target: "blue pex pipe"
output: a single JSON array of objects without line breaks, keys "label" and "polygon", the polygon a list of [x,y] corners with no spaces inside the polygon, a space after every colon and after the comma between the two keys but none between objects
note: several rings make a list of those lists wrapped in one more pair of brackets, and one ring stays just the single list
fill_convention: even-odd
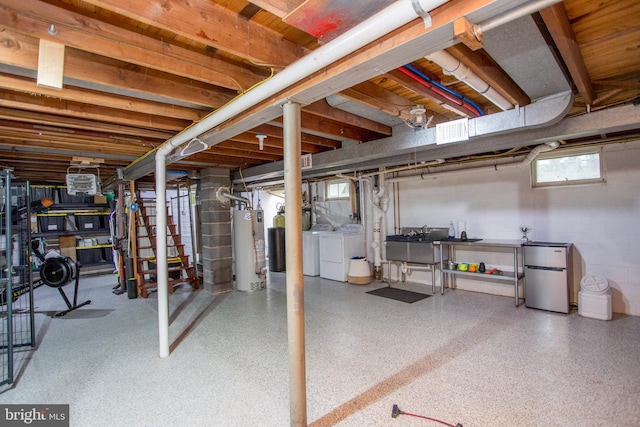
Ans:
[{"label": "blue pex pipe", "polygon": [[435,81],[426,75],[410,64],[407,64],[403,66],[411,72],[416,75],[433,85],[457,98],[466,103],[472,107],[477,111],[480,116],[484,116],[485,114],[481,107],[471,100],[439,83]]}]

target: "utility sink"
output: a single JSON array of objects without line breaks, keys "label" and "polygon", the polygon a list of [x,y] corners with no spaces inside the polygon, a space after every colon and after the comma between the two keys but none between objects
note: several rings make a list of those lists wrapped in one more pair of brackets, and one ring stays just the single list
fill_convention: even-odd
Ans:
[{"label": "utility sink", "polygon": [[[426,228],[426,232],[407,232],[402,234],[387,236],[385,240],[386,250],[386,258],[391,261],[424,264],[434,264],[440,262],[441,253],[439,245],[434,245],[433,242],[442,240],[447,238],[448,228],[442,227],[443,228]],[[424,230],[419,228],[416,230]]]}]

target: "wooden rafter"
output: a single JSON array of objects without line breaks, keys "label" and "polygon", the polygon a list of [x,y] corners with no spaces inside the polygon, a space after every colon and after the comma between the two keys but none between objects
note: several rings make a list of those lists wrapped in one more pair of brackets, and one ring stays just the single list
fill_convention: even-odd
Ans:
[{"label": "wooden rafter", "polygon": [[205,116],[207,111],[175,105],[119,95],[105,93],[100,91],[85,89],[67,85],[61,91],[37,86],[33,79],[0,74],[0,88],[11,90],[69,101],[134,112],[143,113],[192,121],[198,120]]},{"label": "wooden rafter", "polygon": [[[236,94],[228,90],[214,90],[211,85],[137,66],[128,63],[75,49],[69,47],[66,51],[65,64],[65,77],[92,85],[97,85],[104,90],[123,91],[141,96],[154,97],[171,101],[212,108],[220,107],[230,100]],[[3,63],[30,70],[37,70],[38,52],[38,42],[36,38],[6,30],[0,33],[0,55]]]},{"label": "wooden rafter", "polygon": [[83,104],[51,98],[37,97],[19,92],[3,91],[0,95],[0,106],[42,113],[57,114],[67,117],[90,119],[111,123],[115,120],[122,124],[132,126],[173,131],[179,131],[190,125],[188,121],[167,117],[163,117],[142,113],[136,113],[119,110],[96,107],[88,104]]},{"label": "wooden rafter", "polygon": [[563,4],[559,3],[540,11],[542,17],[576,85],[578,91],[582,97],[586,104],[592,104],[595,98],[595,93],[583,58],[570,22]]},{"label": "wooden rafter", "polygon": [[[167,49],[166,43],[81,15],[35,0],[27,2],[16,0],[4,0],[0,9],[0,24],[16,31],[63,44],[67,46],[108,57],[116,57],[124,61],[231,89],[238,90],[246,89],[259,81],[263,78],[253,74],[249,70],[204,54],[176,46]],[[58,34],[52,35],[47,31],[50,22],[56,22]]]},{"label": "wooden rafter", "polygon": [[299,46],[282,38],[280,34],[265,27],[246,20],[228,9],[207,0],[196,0],[188,2],[171,2],[170,5],[161,0],[153,0],[141,2],[126,0],[84,0],[88,3],[141,22],[176,33],[181,36],[249,60],[255,64],[282,67],[290,64],[304,55],[305,50]]}]

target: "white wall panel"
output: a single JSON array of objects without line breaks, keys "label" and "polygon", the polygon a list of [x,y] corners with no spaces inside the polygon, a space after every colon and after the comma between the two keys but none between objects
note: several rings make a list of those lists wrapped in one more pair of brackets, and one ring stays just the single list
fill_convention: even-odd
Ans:
[{"label": "white wall panel", "polygon": [[[576,303],[580,279],[586,274],[597,274],[607,278],[614,290],[613,311],[640,316],[640,141],[605,146],[603,151],[607,170],[607,182],[603,184],[549,188],[531,188],[529,168],[492,169],[488,168],[475,172],[432,175],[423,174],[423,179],[400,182],[400,225],[406,227],[427,225],[446,227],[453,220],[458,234],[457,221],[466,221],[468,237],[493,239],[520,239],[520,226],[532,227],[531,240],[569,242],[575,245],[572,261],[574,272],[571,301]],[[482,285],[476,287],[483,292],[503,294],[503,290]],[[393,209],[390,207],[387,225],[393,230]],[[464,285],[470,289],[474,284]]]}]

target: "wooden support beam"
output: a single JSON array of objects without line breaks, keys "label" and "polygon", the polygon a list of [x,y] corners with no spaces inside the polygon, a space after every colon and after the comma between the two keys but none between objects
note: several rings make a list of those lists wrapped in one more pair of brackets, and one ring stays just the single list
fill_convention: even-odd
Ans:
[{"label": "wooden support beam", "polygon": [[126,0],[85,0],[85,2],[127,17],[177,34],[181,36],[249,60],[256,64],[272,65],[279,68],[289,65],[306,54],[303,48],[285,39],[278,33],[254,22],[246,20],[229,9],[208,0],[194,0],[187,2],[172,2],[168,4],[163,0],[151,0],[142,2]]},{"label": "wooden support beam", "polygon": [[63,100],[90,104],[110,108],[188,120],[193,121],[199,120],[206,115],[208,111],[186,107],[125,96],[106,93],[67,85],[61,90],[56,90],[37,86],[33,79],[3,74],[0,74],[0,88],[62,99]]},{"label": "wooden support beam", "polygon": [[471,50],[473,51],[481,49],[483,47],[482,42],[482,37],[478,38],[474,32],[473,25],[465,16],[454,21],[454,35],[465,45]]},{"label": "wooden support beam", "polygon": [[[332,149],[341,147],[341,142],[337,140],[304,132],[301,135],[303,147],[304,150],[305,144],[316,145],[323,147],[333,148]],[[264,134],[271,138],[275,138],[282,140],[284,136],[284,132],[281,123],[271,122],[259,126],[253,129],[252,132]]]},{"label": "wooden support beam", "polygon": [[34,124],[44,131],[50,127],[68,130],[71,129],[80,129],[84,130],[109,133],[113,139],[118,139],[130,141],[137,137],[166,140],[174,134],[174,132],[163,131],[136,127],[110,123],[103,123],[85,119],[68,117],[40,112],[23,111],[11,108],[2,107],[0,102],[0,119],[19,121],[26,123]]},{"label": "wooden support beam", "polygon": [[[258,140],[256,137],[256,133],[246,132],[235,136],[226,142],[220,144],[225,144],[228,142],[244,144],[250,144],[254,150],[258,148]],[[275,150],[274,153],[276,152],[282,156],[284,145],[282,133],[280,133],[279,136],[269,135],[265,138],[264,143],[265,150],[270,149]],[[335,141],[335,146],[328,147],[325,145],[310,143],[309,142],[301,143],[301,148],[304,153],[317,153],[341,146],[339,141]]]},{"label": "wooden support beam", "polygon": [[257,6],[281,18],[284,18],[299,6],[304,3],[305,0],[254,0],[250,1]]},{"label": "wooden support beam", "polygon": [[[265,78],[255,74],[248,68],[201,53],[136,33],[38,0],[23,1],[19,0],[3,0],[0,10],[0,24],[21,33],[64,44],[78,49],[127,62],[230,89],[237,91],[245,90]],[[57,33],[53,35],[48,32],[49,22],[56,22]]]},{"label": "wooden support beam", "polygon": [[188,126],[190,122],[173,118],[156,116],[143,113],[135,113],[66,101],[52,98],[36,97],[23,93],[3,90],[0,94],[0,106],[5,107],[41,113],[48,113],[62,116],[97,120],[107,123],[117,123],[152,129],[158,129],[177,132]]},{"label": "wooden support beam", "polygon": [[384,135],[391,136],[392,132],[391,127],[357,115],[332,107],[324,99],[302,107],[304,112],[312,114],[332,120],[336,120],[352,124],[353,126],[369,130]]},{"label": "wooden support beam", "polygon": [[587,105],[592,104],[596,96],[582,55],[565,9],[563,3],[558,3],[539,12],[552,37],[569,71],[578,91]]},{"label": "wooden support beam", "polygon": [[[65,77],[107,88],[111,87],[115,91],[128,93],[132,96],[139,94],[148,98],[161,98],[168,103],[187,104],[202,106],[208,109],[217,108],[223,105],[235,96],[235,92],[218,88],[207,84],[150,69],[143,68],[114,59],[67,47],[65,55]],[[38,54],[38,39],[9,30],[0,32],[0,57],[2,63],[32,70],[37,70]]]},{"label": "wooden support beam", "polygon": [[[301,111],[302,125],[303,130],[309,133],[317,132],[326,135],[342,139],[350,139],[363,142],[379,139],[384,136],[374,132],[359,128],[347,125],[338,121],[329,119]],[[274,122],[282,123],[282,118],[277,118]]]}]

